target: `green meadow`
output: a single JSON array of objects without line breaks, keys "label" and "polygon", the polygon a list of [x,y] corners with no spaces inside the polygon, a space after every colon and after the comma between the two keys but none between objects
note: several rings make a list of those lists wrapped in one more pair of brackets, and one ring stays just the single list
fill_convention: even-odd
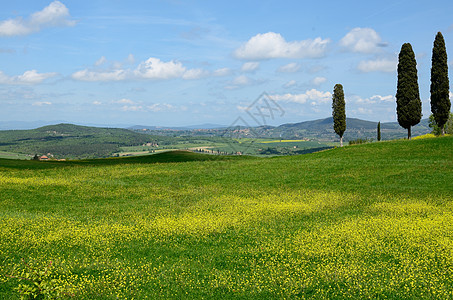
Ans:
[{"label": "green meadow", "polygon": [[392,141],[344,147],[311,154],[268,158],[206,155],[180,151],[124,158],[58,162],[43,162],[0,159],[0,299],[19,299],[18,286],[29,282],[20,278],[32,270],[44,270],[43,279],[64,298],[83,299],[403,299],[452,299],[453,292],[453,137]]}]

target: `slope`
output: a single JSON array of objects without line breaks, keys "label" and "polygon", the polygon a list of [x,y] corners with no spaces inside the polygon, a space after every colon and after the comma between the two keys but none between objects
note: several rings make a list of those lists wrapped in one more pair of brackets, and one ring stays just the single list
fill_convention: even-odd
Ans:
[{"label": "slope", "polygon": [[51,262],[49,283],[80,299],[146,298],[161,299],[202,298],[213,299],[448,299],[452,295],[453,239],[453,208],[451,183],[453,179],[453,137],[385,142],[339,148],[319,153],[288,157],[195,161],[180,163],[137,163],[88,165],[64,163],[64,168],[36,169],[4,168],[0,175],[0,208],[0,297],[11,299],[21,279],[6,276],[27,270],[27,265],[42,271]]}]

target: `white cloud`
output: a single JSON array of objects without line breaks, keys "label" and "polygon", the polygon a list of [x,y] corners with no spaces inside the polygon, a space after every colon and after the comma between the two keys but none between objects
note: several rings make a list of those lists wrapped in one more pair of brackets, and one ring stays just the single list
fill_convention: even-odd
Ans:
[{"label": "white cloud", "polygon": [[93,82],[100,81],[118,81],[125,80],[127,76],[127,72],[124,70],[102,71],[91,71],[87,69],[79,71],[78,71],[72,74],[72,78],[76,80],[83,81]]},{"label": "white cloud", "polygon": [[134,101],[133,101],[129,99],[124,98],[122,99],[113,101],[114,103],[123,104],[134,104]]},{"label": "white cloud", "polygon": [[143,107],[141,106],[137,106],[133,105],[129,106],[130,105],[125,105],[120,109],[123,111],[142,111],[143,109]]},{"label": "white cloud", "polygon": [[330,42],[330,39],[325,39],[317,38],[313,40],[309,39],[300,41],[287,42],[280,34],[272,32],[262,34],[258,34],[253,37],[234,52],[235,57],[239,59],[258,60],[274,58],[316,58],[323,57],[327,51],[327,47]]},{"label": "white cloud", "polygon": [[293,73],[299,71],[301,67],[301,65],[297,63],[293,62],[294,63],[291,63],[281,66],[277,69],[277,72],[288,73]]},{"label": "white cloud", "polygon": [[149,106],[147,106],[148,110],[155,112],[159,112],[164,111],[174,110],[177,108],[173,106],[173,105],[165,103],[161,104],[162,103],[157,103]]},{"label": "white cloud", "polygon": [[39,73],[35,70],[29,70],[31,71],[27,71],[22,75],[17,76],[17,82],[28,84],[35,84],[40,83],[49,78],[53,77],[57,75],[57,73]]},{"label": "white cloud", "polygon": [[186,68],[179,62],[172,61],[164,62],[157,58],[150,58],[144,62],[140,63],[136,70],[135,69],[134,74],[138,77],[149,79],[166,79],[182,77],[186,71]]},{"label": "white cloud", "polygon": [[205,77],[209,75],[209,72],[205,70],[201,69],[189,69],[183,74],[182,78],[187,80],[191,80],[198,79]]},{"label": "white cloud", "polygon": [[35,106],[39,106],[52,105],[52,103],[47,101],[39,101],[35,102],[31,105]]},{"label": "white cloud", "polygon": [[312,85],[318,86],[325,82],[326,82],[327,79],[324,77],[316,77],[312,79],[311,82]]},{"label": "white cloud", "polygon": [[0,22],[0,36],[10,36],[25,35],[40,31],[44,28],[49,27],[74,26],[77,22],[70,19],[70,15],[67,7],[59,1],[54,1],[42,10],[34,13],[27,19],[19,17],[14,19],[10,19]]},{"label": "white cloud", "polygon": [[[135,69],[129,68],[123,68],[123,63],[119,62],[114,62],[110,64],[110,67],[98,68],[106,64],[107,61],[103,55],[100,59],[95,62],[94,68],[81,70],[72,74],[72,78],[76,80],[93,82],[100,81],[121,81],[131,79],[140,79],[161,80],[177,78],[181,78],[187,80],[199,79],[204,77],[209,76],[210,72],[202,69],[188,69],[182,65],[182,63],[174,61],[164,62],[157,58],[152,57],[141,63]],[[133,55],[129,55],[125,63],[132,63],[134,59]],[[216,70],[218,77],[222,72],[226,72],[227,69]]]},{"label": "white cloud", "polygon": [[260,64],[259,62],[247,62],[243,64],[241,68],[241,71],[246,72],[252,72],[258,69]]},{"label": "white cloud", "polygon": [[317,103],[326,103],[330,101],[331,101],[332,94],[329,92],[325,92],[319,91],[315,89],[311,89],[302,94],[293,94],[289,93],[281,95],[270,95],[269,97],[273,100],[278,101],[282,101],[293,102],[303,104],[307,102],[307,101],[311,101]]},{"label": "white cloud", "polygon": [[397,69],[397,60],[395,59],[381,58],[373,60],[362,61],[358,64],[357,69],[362,72],[377,72],[375,71],[384,72],[395,72]]},{"label": "white cloud", "polygon": [[395,96],[391,95],[384,96],[378,95],[374,95],[369,99],[376,100],[384,102],[394,102],[396,101]]},{"label": "white cloud", "polygon": [[103,103],[99,101],[94,101],[93,104],[96,105],[100,105]]},{"label": "white cloud", "polygon": [[0,84],[13,84],[11,85],[18,84],[38,84],[49,78],[51,78],[57,76],[58,74],[53,72],[51,73],[39,73],[35,70],[31,70],[29,71],[25,71],[24,74],[16,76],[11,77],[5,74],[1,71],[0,72]]},{"label": "white cloud", "polygon": [[376,31],[370,28],[360,28],[358,27],[353,29],[342,38],[339,43],[344,49],[354,52],[363,53],[372,53],[377,51],[379,46],[382,45],[381,38]]},{"label": "white cloud", "polygon": [[227,68],[220,68],[222,69],[218,69],[214,71],[213,75],[218,77],[230,75],[231,73],[231,69]]},{"label": "white cloud", "polygon": [[355,95],[348,97],[354,102],[360,104],[371,104],[382,103],[380,104],[392,103],[396,101],[394,96],[392,95],[383,96],[379,95],[374,95],[368,98],[363,98],[359,96]]}]

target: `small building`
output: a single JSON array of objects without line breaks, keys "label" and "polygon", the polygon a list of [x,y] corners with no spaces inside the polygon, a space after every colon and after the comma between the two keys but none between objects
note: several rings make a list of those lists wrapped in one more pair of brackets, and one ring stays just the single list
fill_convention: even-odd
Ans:
[{"label": "small building", "polygon": [[44,155],[43,155],[39,157],[39,160],[49,160],[48,156]]}]

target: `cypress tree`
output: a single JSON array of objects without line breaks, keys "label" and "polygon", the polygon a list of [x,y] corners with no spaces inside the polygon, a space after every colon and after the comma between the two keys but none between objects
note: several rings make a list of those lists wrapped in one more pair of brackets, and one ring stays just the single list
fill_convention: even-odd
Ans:
[{"label": "cypress tree", "polygon": [[396,92],[397,116],[399,125],[408,130],[408,139],[411,139],[411,127],[419,123],[422,116],[422,106],[419,93],[418,79],[417,72],[415,55],[410,43],[406,43],[402,45],[399,55],[398,70],[397,93]]},{"label": "cypress tree", "polygon": [[380,122],[379,120],[377,127],[377,141],[380,141],[381,139],[381,129]]},{"label": "cypress tree", "polygon": [[336,84],[334,87],[334,91],[332,99],[332,112],[335,132],[340,136],[340,146],[343,147],[343,135],[346,129],[346,123],[345,104],[343,86],[340,84]]},{"label": "cypress tree", "polygon": [[448,68],[446,47],[444,39],[440,31],[435,37],[432,56],[431,81],[430,91],[431,95],[431,112],[432,112],[436,123],[441,130],[443,136],[445,133],[445,125],[449,117],[451,105],[449,97],[449,87]]}]

